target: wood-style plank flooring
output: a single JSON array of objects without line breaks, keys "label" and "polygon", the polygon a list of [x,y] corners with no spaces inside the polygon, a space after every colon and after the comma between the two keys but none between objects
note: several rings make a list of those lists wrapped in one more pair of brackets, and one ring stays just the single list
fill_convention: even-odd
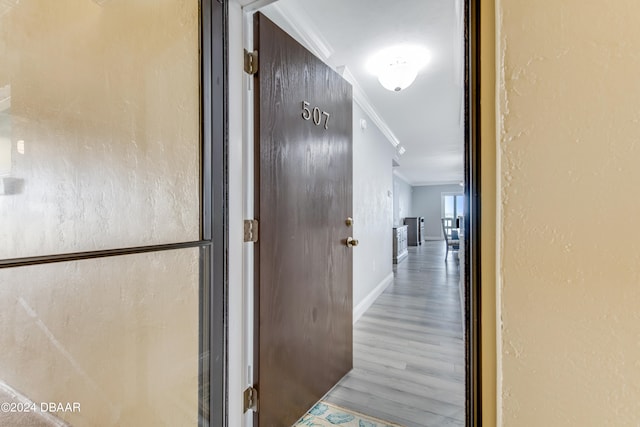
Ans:
[{"label": "wood-style plank flooring", "polygon": [[394,268],[394,281],[354,326],[354,369],[324,398],[329,402],[365,414],[410,427],[464,426],[464,348],[458,287],[459,274],[457,257],[451,254],[444,262],[445,247],[443,241],[427,241],[420,247],[409,247],[409,257]]}]

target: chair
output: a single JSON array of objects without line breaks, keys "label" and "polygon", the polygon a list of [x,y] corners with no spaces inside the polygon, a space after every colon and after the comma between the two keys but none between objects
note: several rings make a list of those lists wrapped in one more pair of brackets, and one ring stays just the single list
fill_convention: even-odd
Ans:
[{"label": "chair", "polygon": [[446,244],[446,249],[445,262],[447,259],[449,250],[459,250],[459,237],[458,230],[455,226],[455,218],[441,218],[443,233],[445,238]]}]

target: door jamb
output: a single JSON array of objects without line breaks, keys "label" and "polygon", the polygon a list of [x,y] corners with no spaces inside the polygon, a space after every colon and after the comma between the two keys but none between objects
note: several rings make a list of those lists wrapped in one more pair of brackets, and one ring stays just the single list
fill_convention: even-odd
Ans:
[{"label": "door jamb", "polygon": [[201,326],[200,341],[201,351],[199,365],[201,380],[199,395],[200,403],[198,425],[203,427],[228,425],[227,389],[228,359],[228,323],[227,319],[228,299],[228,224],[229,220],[228,203],[228,72],[228,4],[219,0],[200,0],[201,118],[201,155],[203,159],[201,174],[204,184],[201,190],[202,198],[202,239],[211,242],[207,250],[201,251],[201,274],[206,277],[207,282],[201,286],[200,296],[201,300],[200,321]]},{"label": "door jamb", "polygon": [[480,247],[481,231],[480,166],[480,61],[479,49],[480,31],[480,0],[464,0],[465,66],[465,172],[464,176],[465,200],[465,257],[464,303],[465,317],[464,334],[465,350],[466,426],[482,426],[482,410],[481,345],[480,325],[481,313],[481,258]]},{"label": "door jamb", "polygon": [[[465,185],[465,224],[467,244],[465,246],[465,269],[466,273],[464,294],[465,298],[465,357],[466,361],[465,376],[466,392],[465,417],[467,426],[482,426],[482,414],[481,341],[480,329],[481,307],[481,282],[480,223],[481,219],[480,176],[480,59],[479,51],[480,31],[480,0],[464,0],[465,84],[465,165],[464,181]],[[226,113],[228,106],[226,73],[223,80],[225,87],[223,100],[224,104],[222,115],[224,123],[217,123],[214,116],[213,132],[222,132],[226,145],[227,137],[228,117]],[[221,60],[222,69],[226,70],[228,63],[228,53],[224,49],[213,56],[213,62],[219,65]],[[223,15],[222,38],[226,48],[228,41],[228,15],[225,8]],[[247,5],[245,12],[256,10],[272,0],[259,0]],[[217,407],[214,399],[219,397],[227,404],[227,396],[223,395],[211,396],[210,409]],[[214,240],[225,248],[227,243],[224,236],[218,236]],[[223,177],[225,193],[228,189],[228,170]],[[224,295],[224,313],[228,307],[228,300]],[[224,265],[228,264],[228,255],[225,255]],[[225,345],[225,361],[228,355],[228,349]],[[246,204],[242,213],[249,213]],[[228,415],[224,415],[225,425],[228,421]],[[218,0],[217,3],[228,4],[223,0]],[[229,369],[225,362],[225,375]],[[223,217],[227,220],[226,210]],[[227,319],[225,315],[225,331]],[[246,263],[247,256],[243,258]]]}]

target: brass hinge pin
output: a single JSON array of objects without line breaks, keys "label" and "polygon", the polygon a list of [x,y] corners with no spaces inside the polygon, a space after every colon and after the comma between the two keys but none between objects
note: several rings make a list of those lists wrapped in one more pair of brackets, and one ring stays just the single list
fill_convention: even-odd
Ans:
[{"label": "brass hinge pin", "polygon": [[244,52],[244,71],[248,74],[253,75],[257,73],[258,69],[258,52],[256,51],[250,52],[245,49]]},{"label": "brass hinge pin", "polygon": [[252,219],[250,220],[244,220],[244,242],[251,242],[255,243],[258,242],[258,234],[259,224],[257,220]]}]

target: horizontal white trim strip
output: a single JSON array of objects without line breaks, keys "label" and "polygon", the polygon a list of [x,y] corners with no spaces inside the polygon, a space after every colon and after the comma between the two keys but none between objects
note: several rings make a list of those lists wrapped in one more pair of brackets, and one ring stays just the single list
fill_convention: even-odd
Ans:
[{"label": "horizontal white trim strip", "polygon": [[341,66],[336,69],[344,78],[352,84],[353,88],[353,99],[364,111],[388,140],[395,149],[400,144],[401,143],[383,119],[379,115],[366,95],[364,91],[348,68],[347,66]]},{"label": "horizontal white trim strip", "polygon": [[334,51],[331,46],[321,34],[313,22],[300,6],[294,3],[290,3],[284,8],[281,3],[277,3],[272,6],[303,40],[305,45],[315,54],[326,62],[333,55]]},{"label": "horizontal white trim strip", "polygon": [[278,0],[236,0],[236,2],[242,6],[244,12],[247,13],[253,12],[259,10],[259,9],[269,5],[269,4],[273,3]]}]

